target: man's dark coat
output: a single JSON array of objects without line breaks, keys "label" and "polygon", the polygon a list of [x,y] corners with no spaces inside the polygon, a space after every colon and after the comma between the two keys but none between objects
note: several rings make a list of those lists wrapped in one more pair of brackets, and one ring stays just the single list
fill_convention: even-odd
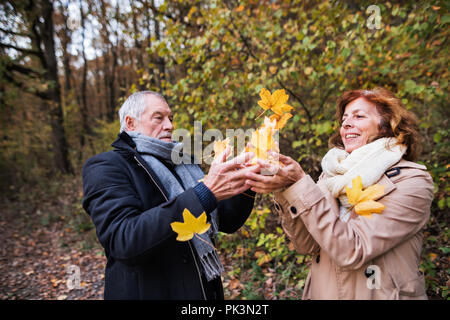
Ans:
[{"label": "man's dark coat", "polygon": [[[137,152],[133,141],[124,131],[113,144],[114,150],[97,155],[87,160],[82,171],[84,190],[83,206],[95,225],[98,238],[105,251],[107,262],[105,273],[105,299],[223,299],[222,281],[218,278],[208,283],[201,272],[199,259],[190,241],[184,242],[176,241],[176,233],[170,228],[170,222],[183,221],[182,212],[186,207],[195,217],[206,211],[209,220],[210,208],[205,209],[193,188],[189,188],[172,200],[168,201],[166,189],[157,176]],[[245,193],[217,203],[218,213],[218,226],[220,231],[230,233],[237,231],[244,223],[252,210],[254,201],[254,194],[249,190]]]}]

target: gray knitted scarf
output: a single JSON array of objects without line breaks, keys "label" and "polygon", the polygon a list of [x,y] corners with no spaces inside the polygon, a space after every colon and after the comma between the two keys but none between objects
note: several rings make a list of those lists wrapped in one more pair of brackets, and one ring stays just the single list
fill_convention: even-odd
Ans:
[{"label": "gray knitted scarf", "polygon": [[[172,142],[167,142],[132,131],[127,134],[132,138],[136,145],[136,149],[161,181],[168,193],[169,200],[173,199],[187,189],[195,186],[204,175],[199,165],[193,164],[189,155],[182,155],[182,162],[179,164],[174,164],[172,160],[172,151],[181,150],[180,143]],[[214,248],[211,239],[218,233],[217,220],[217,209],[210,213],[211,219],[211,228],[205,233],[198,236],[211,245],[207,244],[195,237],[191,241],[200,259],[203,272],[207,280],[209,281],[219,276],[224,270],[217,252]],[[182,184],[179,181],[165,165],[160,161],[165,161],[174,167],[176,173],[181,180]]]}]

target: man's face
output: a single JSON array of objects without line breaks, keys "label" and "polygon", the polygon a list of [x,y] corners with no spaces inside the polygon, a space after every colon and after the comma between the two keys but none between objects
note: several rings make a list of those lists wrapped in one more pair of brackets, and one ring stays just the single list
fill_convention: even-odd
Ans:
[{"label": "man's face", "polygon": [[142,113],[140,121],[134,119],[134,131],[136,131],[151,137],[156,138],[163,141],[170,142],[172,141],[172,135],[173,127],[172,123],[173,117],[170,108],[167,103],[160,98],[156,96],[152,95],[148,95],[147,100],[147,106],[146,110]]}]

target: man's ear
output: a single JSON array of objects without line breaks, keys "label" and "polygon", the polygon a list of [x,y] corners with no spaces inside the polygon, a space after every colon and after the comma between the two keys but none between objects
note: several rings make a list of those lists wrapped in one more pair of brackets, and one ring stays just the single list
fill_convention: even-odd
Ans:
[{"label": "man's ear", "polygon": [[126,117],[125,115],[125,119],[126,129],[129,131],[134,131],[136,128],[136,119],[128,115]]}]

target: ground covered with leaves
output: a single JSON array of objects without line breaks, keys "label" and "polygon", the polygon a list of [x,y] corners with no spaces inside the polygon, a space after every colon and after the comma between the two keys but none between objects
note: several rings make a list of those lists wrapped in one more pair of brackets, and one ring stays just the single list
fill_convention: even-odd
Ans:
[{"label": "ground covered with leaves", "polygon": [[[105,257],[102,249],[96,242],[92,227],[86,214],[81,211],[81,185],[79,180],[70,180],[63,183],[56,182],[42,189],[40,185],[20,190],[11,190],[10,197],[1,203],[0,228],[0,284],[0,299],[56,299],[60,300],[73,299],[103,299]],[[75,271],[78,266],[80,277],[79,284],[74,281]]]},{"label": "ground covered with leaves", "polygon": [[[50,183],[32,185],[15,190],[12,185],[7,196],[0,204],[0,299],[51,299],[68,300],[103,299],[105,256],[102,248],[98,243],[92,223],[81,206],[82,196],[81,179],[73,178],[57,178]],[[223,281],[226,299],[301,299],[302,291],[312,257],[297,254],[281,229],[278,218],[271,210],[272,202],[271,196],[257,196],[255,208],[244,226],[234,234],[219,234],[218,244],[221,257],[225,267]],[[427,293],[431,299],[448,299],[449,276],[448,241],[449,232],[445,222],[439,222],[432,216],[425,232],[424,251],[422,255],[421,269],[425,273],[427,284]],[[79,272],[79,283],[73,282],[76,268]]]}]

